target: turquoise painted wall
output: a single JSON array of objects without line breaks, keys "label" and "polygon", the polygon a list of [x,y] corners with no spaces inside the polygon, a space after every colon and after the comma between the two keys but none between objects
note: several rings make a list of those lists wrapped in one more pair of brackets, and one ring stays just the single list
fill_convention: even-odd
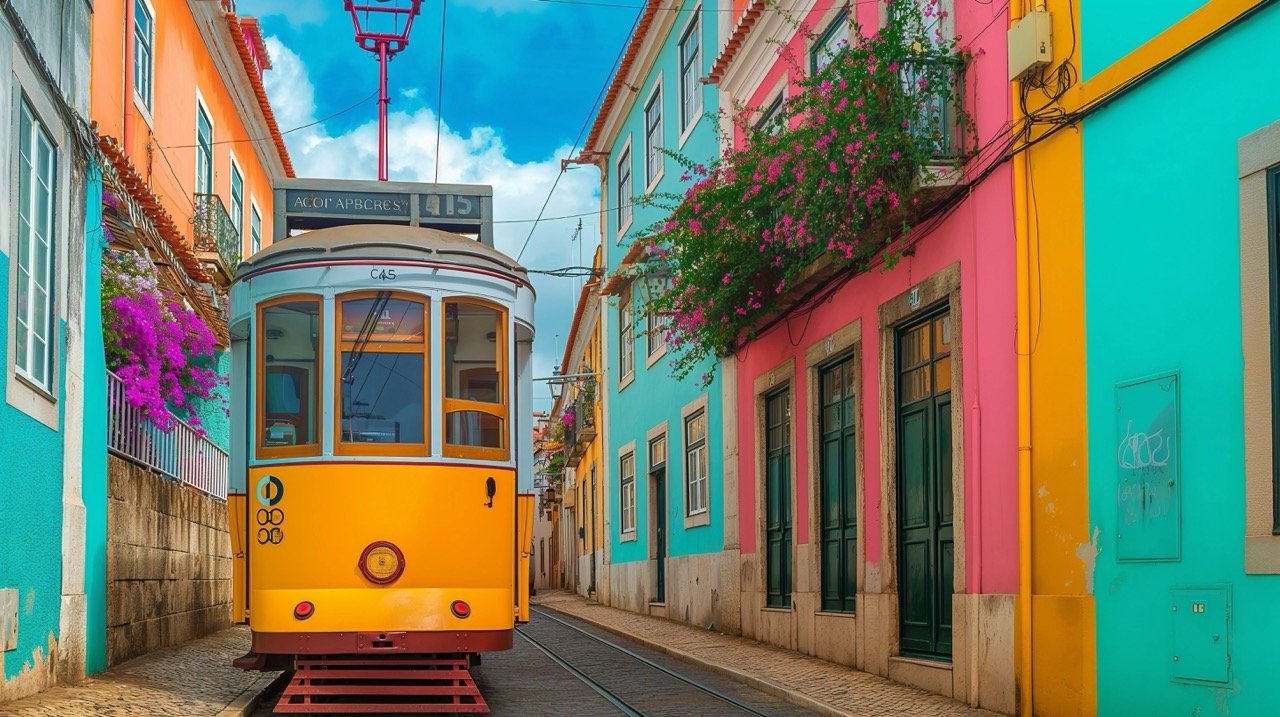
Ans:
[{"label": "turquoise painted wall", "polygon": [[[1124,56],[1204,4],[1207,0],[1131,0],[1124,2],[1109,0],[1079,2],[1072,0],[1079,12],[1082,30],[1080,43],[1083,80],[1087,79]],[[1054,37],[1054,42],[1063,42],[1071,39]]]},{"label": "turquoise painted wall", "polygon": [[[229,385],[225,383],[215,389],[214,394],[211,398],[195,402],[194,411],[200,418],[202,427],[206,432],[207,438],[224,450],[230,450],[230,420],[227,411],[229,407]],[[229,380],[231,370],[231,360],[229,352],[216,352],[213,365],[219,376]]]},{"label": "turquoise painted wall", "polygon": [[[677,556],[720,551],[723,544],[723,474],[721,440],[723,419],[719,378],[703,389],[698,377],[714,365],[709,361],[681,382],[672,378],[669,362],[670,354],[646,369],[647,345],[643,336],[635,340],[635,379],[622,390],[618,391],[619,314],[616,298],[610,304],[605,359],[610,368],[609,441],[605,458],[610,464],[611,562],[618,563],[649,559],[649,491],[646,432],[663,421],[668,421],[667,501],[668,505],[668,555]],[[692,16],[690,11],[699,5],[698,0],[685,0],[653,66],[649,69],[637,94],[624,88],[622,97],[634,98],[623,129],[611,149],[607,186],[609,211],[604,241],[609,272],[615,270],[624,254],[643,229],[664,218],[665,212],[657,208],[636,206],[630,230],[618,238],[617,187],[617,160],[624,145],[630,137],[634,194],[645,193],[644,136],[644,107],[661,75],[664,146],[701,161],[708,161],[719,153],[715,122],[702,117],[680,146],[678,44]],[[705,393],[707,397],[710,525],[684,529],[685,507],[681,409]],[[618,448],[633,440],[636,446],[637,540],[621,541],[620,526]],[[717,34],[718,16],[711,4],[697,13],[700,24],[702,77],[709,71],[718,47]],[[679,181],[684,169],[668,156],[656,192],[682,192],[686,183]],[[703,112],[715,112],[719,103],[714,85],[701,85]],[[637,329],[643,329],[644,295],[636,286]]]},{"label": "turquoise painted wall", "polygon": [[[1280,35],[1280,4],[1272,6],[1085,121],[1083,129],[1090,520],[1099,540],[1093,591],[1096,600],[1098,713],[1105,716],[1221,714],[1274,715],[1280,707],[1280,682],[1276,678],[1275,640],[1280,631],[1280,577],[1243,574],[1244,482],[1237,139],[1280,118],[1280,68],[1274,42]],[[1118,433],[1115,384],[1171,369],[1181,372],[1181,558],[1170,562],[1122,562],[1117,560]],[[1170,681],[1173,617],[1170,588],[1229,585],[1233,599],[1230,631],[1231,683],[1218,688]],[[1083,37],[1108,36],[1118,23],[1087,14]],[[1240,59],[1266,54],[1272,61],[1249,62],[1245,72]],[[1142,15],[1129,4],[1128,17]]]},{"label": "turquoise painted wall", "polygon": [[[25,668],[33,667],[31,654],[38,648],[46,659],[50,634],[58,640],[61,597],[63,448],[60,432],[63,422],[66,331],[64,322],[59,320],[56,327],[58,382],[54,389],[59,399],[58,430],[52,429],[0,399],[0,466],[4,466],[4,475],[0,482],[0,587],[19,590],[18,643],[16,650],[4,653],[3,679],[10,680]],[[9,257],[0,253],[0,337],[7,336],[12,309],[9,300]],[[7,391],[7,382],[16,380],[7,369],[0,371],[0,397]],[[7,342],[0,339],[0,367],[8,367]]]},{"label": "turquoise painted wall", "polygon": [[84,312],[84,375],[88,380],[83,388],[82,479],[82,497],[86,510],[85,571],[86,615],[86,674],[102,672],[106,667],[107,498],[107,417],[106,372],[101,305],[101,261],[106,242],[102,229],[102,171],[91,161],[87,177],[86,200],[86,249]]}]

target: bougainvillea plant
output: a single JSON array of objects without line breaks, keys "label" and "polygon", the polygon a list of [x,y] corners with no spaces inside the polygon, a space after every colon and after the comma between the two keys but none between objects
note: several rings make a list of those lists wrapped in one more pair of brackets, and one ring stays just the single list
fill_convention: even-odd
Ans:
[{"label": "bougainvillea plant", "polygon": [[117,374],[123,383],[125,400],[161,430],[170,431],[176,423],[171,408],[185,413],[187,422],[199,431],[199,417],[193,412],[193,400],[211,398],[222,379],[209,367],[215,350],[215,337],[202,319],[159,286],[150,261],[135,252],[106,249],[102,265],[103,326],[108,368]]},{"label": "bougainvillea plant", "polygon": [[964,59],[942,31],[945,15],[933,0],[889,2],[891,21],[877,33],[865,34],[853,24],[848,44],[819,72],[802,81],[803,90],[786,101],[775,118],[761,126],[750,126],[748,112],[734,120],[747,139],[707,166],[671,152],[687,170],[681,180],[693,182],[682,195],[650,195],[637,201],[671,211],[665,220],[642,231],[649,252],[638,268],[651,290],[652,308],[670,317],[666,339],[676,352],[672,365],[676,377],[683,377],[709,357],[726,355],[751,335],[763,318],[778,310],[803,270],[824,256],[836,266],[861,270],[886,253],[894,236],[903,234],[919,202],[924,170],[943,161],[956,162],[955,138],[963,121],[954,101]]}]

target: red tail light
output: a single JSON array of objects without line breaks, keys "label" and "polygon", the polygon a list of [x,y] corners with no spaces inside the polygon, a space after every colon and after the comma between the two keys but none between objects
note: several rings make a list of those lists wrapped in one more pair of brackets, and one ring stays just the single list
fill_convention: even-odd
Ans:
[{"label": "red tail light", "polygon": [[304,620],[312,616],[314,612],[314,605],[309,601],[302,601],[295,606],[294,613],[294,617],[300,620]]},{"label": "red tail light", "polygon": [[457,617],[463,619],[469,617],[471,610],[469,606],[466,602],[460,600],[456,600],[452,602],[450,607],[453,614]]}]

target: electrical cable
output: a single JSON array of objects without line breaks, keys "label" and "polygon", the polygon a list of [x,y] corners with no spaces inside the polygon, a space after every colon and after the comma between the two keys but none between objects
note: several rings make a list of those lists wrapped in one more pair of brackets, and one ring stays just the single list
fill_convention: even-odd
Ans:
[{"label": "electrical cable", "polygon": [[441,19],[439,70],[437,105],[436,111],[437,117],[435,155],[435,167],[434,182],[439,183],[440,149],[440,144],[442,120],[442,106],[445,51],[445,30],[447,18],[447,0],[441,0]]},{"label": "electrical cable", "polygon": [[[368,96],[344,108],[324,117],[305,124],[280,132],[281,137],[322,123],[351,111],[364,104],[375,97],[379,92],[375,89]],[[259,137],[255,138],[220,140],[209,143],[213,145],[228,144],[250,142],[264,142],[273,141],[272,137]],[[202,146],[198,144],[182,144],[178,145],[167,145],[166,148],[189,148]]]}]

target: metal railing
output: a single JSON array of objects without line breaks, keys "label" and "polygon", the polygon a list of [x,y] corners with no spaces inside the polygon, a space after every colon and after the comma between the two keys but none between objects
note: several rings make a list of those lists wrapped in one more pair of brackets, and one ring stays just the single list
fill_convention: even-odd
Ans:
[{"label": "metal railing", "polygon": [[590,442],[596,435],[594,408],[595,401],[594,393],[580,390],[575,398],[574,407],[574,433],[576,442]]},{"label": "metal railing", "polygon": [[[963,77],[965,66],[963,60],[949,57],[906,64],[901,70],[904,86],[908,95],[916,102],[915,115],[910,121],[910,130],[913,135],[931,144],[934,156],[939,159],[950,159],[963,155],[964,147],[959,108],[963,95]],[[922,79],[925,86],[921,87]]]},{"label": "metal railing", "polygon": [[197,193],[194,197],[195,210],[192,222],[195,228],[194,237],[196,249],[203,251],[216,251],[225,268],[233,271],[241,259],[241,237],[224,204],[218,195]]},{"label": "metal railing", "polygon": [[109,452],[153,469],[169,477],[219,499],[226,499],[229,470],[228,454],[186,423],[175,417],[173,429],[166,433],[149,421],[140,410],[126,402],[124,381],[108,370],[108,446]]}]

